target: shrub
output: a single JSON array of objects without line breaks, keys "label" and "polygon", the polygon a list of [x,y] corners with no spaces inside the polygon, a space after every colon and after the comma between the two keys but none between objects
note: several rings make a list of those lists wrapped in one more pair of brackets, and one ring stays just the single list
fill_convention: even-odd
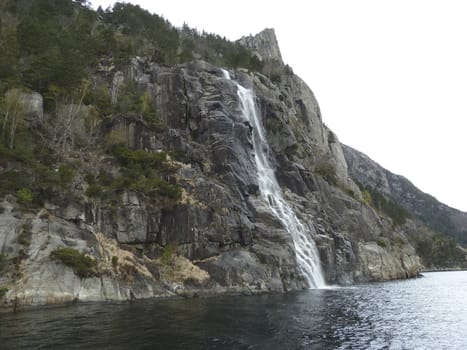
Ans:
[{"label": "shrub", "polygon": [[363,197],[362,202],[365,204],[373,206],[376,209],[385,214],[391,218],[393,222],[393,226],[399,226],[405,223],[406,219],[412,216],[406,209],[390,198],[385,198],[387,197],[374,188],[370,187],[364,187],[360,185],[362,192]]},{"label": "shrub", "polygon": [[170,183],[164,180],[160,179],[154,179],[156,180],[154,184],[155,186],[155,190],[158,195],[169,198],[174,200],[178,200],[180,198],[181,194],[181,190],[179,186],[174,184],[170,184]]},{"label": "shrub", "polygon": [[345,193],[350,196],[350,197],[355,198],[355,193],[351,188],[345,187],[347,188],[344,188]]},{"label": "shrub", "polygon": [[364,190],[362,193],[362,200],[363,204],[370,205],[371,205],[372,201],[371,193],[367,190]]},{"label": "shrub", "polygon": [[156,168],[161,166],[165,162],[167,158],[167,154],[164,152],[154,153],[150,153],[140,149],[134,151],[130,150],[122,144],[117,144],[112,147],[112,153],[120,162],[123,165],[130,168],[141,167],[149,167]]},{"label": "shrub", "polygon": [[0,256],[0,271],[1,271],[5,268],[8,263],[8,256],[5,254],[1,253]]},{"label": "shrub", "polygon": [[115,179],[111,174],[101,170],[99,174],[95,179],[91,173],[87,177],[89,186],[85,194],[91,197],[98,197],[102,198],[108,196],[113,192],[128,189],[139,192],[148,196],[154,200],[163,199],[167,205],[173,205],[181,196],[181,188],[176,184],[171,183],[165,180],[167,174],[175,171],[175,166],[167,161],[167,152],[150,153],[140,149],[132,151],[122,144],[115,144],[111,146],[110,151],[119,161],[121,165],[120,171],[121,175]]},{"label": "shrub", "polygon": [[0,287],[0,299],[4,297],[8,291],[8,288],[4,287]]},{"label": "shrub", "polygon": [[114,179],[112,175],[104,170],[101,169],[98,174],[96,179],[98,183],[104,186],[109,186],[113,183]]},{"label": "shrub", "polygon": [[403,239],[401,237],[397,236],[394,239],[394,244],[400,247],[404,245],[405,243]]},{"label": "shrub", "polygon": [[377,240],[378,247],[379,246],[385,248],[387,245],[386,241],[383,237],[379,237]]},{"label": "shrub", "polygon": [[28,204],[32,203],[33,197],[33,195],[30,189],[26,188],[20,188],[16,193],[18,200],[21,204]]},{"label": "shrub", "polygon": [[72,268],[76,275],[82,278],[92,277],[97,275],[96,266],[97,268],[97,262],[92,258],[82,253],[77,250],[72,248],[62,247],[63,248],[58,248],[51,252],[50,257],[54,260],[62,262],[63,264]]},{"label": "shrub", "polygon": [[161,258],[161,263],[165,265],[169,265],[172,264],[174,258],[175,258],[177,251],[178,247],[178,243],[176,242],[171,242],[164,247]]},{"label": "shrub", "polygon": [[322,177],[327,182],[331,185],[337,186],[337,179],[336,172],[333,166],[329,164],[324,164],[319,166],[315,169],[315,173],[316,173]]},{"label": "shrub", "polygon": [[277,84],[281,83],[281,77],[280,73],[273,73],[270,75],[270,79],[273,83]]},{"label": "shrub", "polygon": [[186,154],[183,150],[179,149],[169,152],[170,157],[176,160],[176,161],[185,162],[186,160]]},{"label": "shrub", "polygon": [[86,195],[90,197],[101,198],[105,196],[105,190],[101,185],[97,184],[91,184],[87,189],[85,193]]},{"label": "shrub", "polygon": [[165,197],[175,200],[179,199],[181,195],[181,191],[179,186],[170,183],[162,179],[158,178],[147,178],[142,176],[137,180],[130,184],[129,188],[133,190],[139,191],[148,195],[158,196]]},{"label": "shrub", "polygon": [[60,185],[63,187],[64,187],[71,183],[72,180],[74,175],[74,171],[73,168],[67,165],[61,165],[59,168]]},{"label": "shrub", "polygon": [[91,185],[96,183],[96,177],[91,173],[87,173],[84,178],[84,179],[87,183]]},{"label": "shrub", "polygon": [[31,225],[28,223],[26,223],[22,225],[22,231],[18,237],[18,243],[22,245],[29,246],[31,242]]},{"label": "shrub", "polygon": [[112,264],[113,267],[116,268],[118,264],[118,257],[116,256],[112,256],[111,260]]},{"label": "shrub", "polygon": [[424,265],[442,267],[453,265],[461,266],[465,266],[465,257],[463,251],[459,248],[457,244],[453,239],[438,234],[433,237],[427,237],[417,242],[416,249],[417,253],[421,258]]},{"label": "shrub", "polygon": [[[0,180],[0,194],[15,193],[20,189],[24,187],[28,186],[28,180],[26,176],[20,172],[15,170],[8,170],[1,173]],[[2,158],[0,153],[0,159]]]}]

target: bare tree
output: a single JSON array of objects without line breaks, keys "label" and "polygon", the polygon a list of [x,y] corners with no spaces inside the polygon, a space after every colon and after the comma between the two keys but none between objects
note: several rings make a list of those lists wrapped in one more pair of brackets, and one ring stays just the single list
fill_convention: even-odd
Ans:
[{"label": "bare tree", "polygon": [[8,91],[5,97],[6,109],[5,115],[2,128],[2,137],[6,138],[7,129],[9,125],[8,140],[8,148],[13,149],[15,140],[16,132],[18,125],[22,122],[24,118],[24,114],[25,110],[23,100],[24,99],[23,94],[19,89],[13,89]]},{"label": "bare tree", "polygon": [[80,87],[78,91],[78,96],[79,100],[77,105],[75,105],[75,97],[72,97],[69,106],[68,112],[63,116],[63,121],[61,113],[57,110],[57,116],[62,123],[61,137],[59,141],[62,150],[62,154],[66,154],[67,146],[68,142],[70,141],[73,147],[74,141],[73,128],[73,122],[80,112],[82,108],[84,99],[89,92],[90,84],[90,80],[83,79],[81,83]]}]

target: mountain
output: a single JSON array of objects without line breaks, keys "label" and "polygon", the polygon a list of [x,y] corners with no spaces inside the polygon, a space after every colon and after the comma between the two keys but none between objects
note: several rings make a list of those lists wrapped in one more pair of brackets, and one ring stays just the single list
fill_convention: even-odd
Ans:
[{"label": "mountain", "polygon": [[432,196],[421,191],[408,180],[402,176],[396,175],[385,169],[364,154],[350,147],[344,145],[343,150],[349,169],[349,175],[362,188],[382,198],[389,203],[396,203],[401,213],[416,220],[419,224],[423,224],[432,230],[432,240],[427,240],[425,236],[420,237],[418,254],[423,257],[425,265],[433,267],[453,264],[462,265],[465,254],[461,247],[456,247],[456,241],[465,247],[467,243],[467,213],[458,210],[441,203]]},{"label": "mountain", "polygon": [[[319,260],[326,283],[350,284],[355,282],[414,277],[422,270],[421,256],[426,267],[461,267],[466,253],[455,242],[433,233],[411,207],[405,208],[393,192],[387,192],[358,177],[359,160],[322,122],[320,108],[310,88],[283,62],[273,29],[232,42],[213,34],[201,33],[186,26],[177,29],[164,19],[131,4],[117,3],[112,9],[92,11],[84,1],[43,0],[12,0],[1,3],[0,111],[1,133],[0,144],[0,296],[6,309],[81,301],[124,300],[153,297],[213,295],[223,293],[256,293],[297,290],[313,286],[312,280],[321,272],[311,262]],[[444,256],[438,252],[456,252]]]}]

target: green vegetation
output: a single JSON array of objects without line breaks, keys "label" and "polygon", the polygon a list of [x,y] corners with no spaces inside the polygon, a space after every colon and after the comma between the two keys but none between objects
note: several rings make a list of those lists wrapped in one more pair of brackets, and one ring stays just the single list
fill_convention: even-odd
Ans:
[{"label": "green vegetation", "polygon": [[321,164],[315,168],[315,173],[321,176],[327,182],[331,185],[336,186],[338,182],[337,179],[335,168],[330,164]]},{"label": "green vegetation", "polygon": [[28,223],[26,223],[22,225],[22,230],[18,237],[18,243],[25,246],[29,246],[31,243],[31,234],[32,236],[31,229],[31,225]]},{"label": "green vegetation", "polygon": [[[5,56],[0,64],[0,71],[6,78],[5,82],[10,85],[23,84],[27,87],[44,94],[48,91],[50,86],[57,86],[64,90],[71,90],[77,86],[81,78],[85,76],[87,65],[96,59],[99,47],[98,37],[94,37],[91,33],[96,19],[93,11],[73,1],[53,0],[8,0],[3,2],[2,31],[4,43]],[[12,20],[8,15],[15,15],[16,21]]]},{"label": "green vegetation", "polygon": [[28,204],[32,203],[33,197],[33,195],[30,189],[26,188],[20,188],[16,193],[18,200],[21,204]]},{"label": "green vegetation", "polygon": [[106,188],[101,185],[93,183],[91,184],[90,184],[85,193],[86,195],[87,196],[97,198],[104,198],[106,194]]},{"label": "green vegetation", "polygon": [[59,261],[65,265],[71,267],[77,276],[81,278],[85,278],[92,277],[97,275],[97,262],[90,257],[72,248],[62,247],[64,248],[58,248],[51,252],[50,257],[54,260]]},{"label": "green vegetation", "polygon": [[387,246],[387,242],[385,238],[381,237],[378,237],[377,242],[375,242],[379,245],[378,246],[385,248]]},{"label": "green vegetation", "polygon": [[4,115],[2,125],[2,138],[5,142],[9,149],[13,149],[15,144],[15,138],[17,134],[18,129],[20,130],[23,125],[24,113],[25,115],[24,107],[22,101],[22,91],[18,89],[11,89],[5,94],[4,105]]},{"label": "green vegetation", "polygon": [[71,183],[74,176],[74,169],[70,166],[66,164],[62,164],[61,166],[60,164],[58,171],[58,175],[59,183],[62,188],[65,188]]},{"label": "green vegetation", "polygon": [[397,237],[394,237],[393,241],[394,245],[401,247],[402,246],[406,243],[405,242],[400,236],[395,236]]},{"label": "green vegetation", "polygon": [[427,194],[422,194],[423,201],[422,204],[417,206],[416,214],[418,218],[425,222],[427,226],[431,228],[433,231],[441,233],[457,241],[467,247],[467,230],[458,228],[452,219],[452,212],[451,212],[440,207],[440,203],[433,197]]},{"label": "green vegetation", "polygon": [[0,272],[4,270],[3,269],[7,266],[8,262],[8,256],[6,254],[0,253]]},{"label": "green vegetation", "polygon": [[424,265],[428,267],[439,267],[452,265],[455,266],[457,265],[461,267],[466,264],[464,255],[460,249],[458,249],[456,241],[439,234],[431,238],[429,237],[418,241],[416,247],[417,253],[421,258]]},{"label": "green vegetation", "polygon": [[115,179],[109,174],[101,171],[97,178],[89,174],[85,177],[89,184],[86,194],[91,197],[102,198],[108,198],[113,193],[120,190],[128,189],[142,193],[153,199],[165,199],[164,206],[169,206],[175,203],[181,197],[181,190],[179,186],[166,180],[166,178],[177,169],[167,162],[167,154],[164,152],[154,153],[150,153],[143,150],[131,150],[121,144],[116,144],[111,147],[110,151],[121,164],[121,175]]},{"label": "green vegetation", "polygon": [[113,267],[116,268],[118,265],[118,257],[116,256],[112,256],[111,261]]},{"label": "green vegetation", "polygon": [[399,226],[405,223],[406,219],[411,217],[411,214],[404,208],[393,200],[388,198],[387,198],[375,189],[370,187],[365,187],[360,184],[358,184],[362,191],[363,198],[362,201],[364,204],[373,206],[374,208],[390,217],[392,220],[394,226]]},{"label": "green vegetation", "polygon": [[111,186],[115,189],[127,188],[144,193],[150,196],[155,196],[166,197],[173,200],[179,199],[181,194],[180,188],[176,185],[169,182],[162,178],[175,171],[175,168],[166,162],[167,156],[166,152],[152,153],[146,152],[142,150],[138,150],[132,151],[121,145],[116,145],[111,151],[120,162],[122,166],[122,176],[116,179]]},{"label": "green vegetation", "polygon": [[180,31],[162,17],[148,12],[137,5],[118,2],[111,8],[94,11],[88,7],[86,1],[58,0],[6,0],[1,3],[0,46],[2,53],[0,60],[0,93],[7,87],[23,86],[47,96],[60,95],[79,90],[81,80],[88,75],[88,67],[95,65],[101,57],[111,57],[118,70],[128,64],[130,58],[136,56],[150,57],[153,61],[164,64],[186,63],[192,60],[197,53],[201,58],[215,64],[233,68],[242,67],[259,72],[264,66],[251,52],[239,44],[227,40],[217,35],[197,31],[185,25]]},{"label": "green vegetation", "polygon": [[177,253],[178,247],[178,243],[176,242],[169,242],[163,249],[163,251],[160,259],[162,264],[167,265],[171,265]]},{"label": "green vegetation", "polygon": [[372,197],[370,192],[368,190],[364,190],[362,193],[362,200],[363,204],[367,205],[371,205],[372,201]]},{"label": "green vegetation", "polygon": [[123,166],[129,169],[136,169],[142,172],[148,168],[160,168],[165,165],[165,161],[167,160],[167,154],[164,152],[154,153],[150,153],[140,149],[134,151],[130,150],[122,144],[117,144],[112,147],[111,152],[120,162]]},{"label": "green vegetation", "polygon": [[[40,134],[40,129],[31,129],[26,127],[23,123],[19,123],[16,127],[14,142],[11,142],[11,133],[0,134],[0,168],[2,168],[0,179],[0,196],[7,194],[16,194],[19,203],[28,206],[32,204],[41,204],[45,199],[55,197],[58,190],[67,189],[74,175],[73,168],[63,162],[59,167],[57,172],[56,165],[58,159],[55,152],[44,141],[44,135]],[[0,125],[7,125],[7,130],[11,118],[5,110],[0,100]]]},{"label": "green vegetation", "polygon": [[181,162],[186,162],[186,153],[180,149],[177,150],[169,152],[170,157],[175,160]]},{"label": "green vegetation", "polygon": [[[216,35],[198,31],[185,25],[180,29],[175,28],[163,17],[150,13],[136,5],[120,2],[107,9],[91,10],[88,1],[66,0],[2,0],[0,4],[0,123],[0,195],[13,194],[23,206],[31,208],[60,196],[73,194],[71,186],[79,168],[70,157],[70,150],[76,151],[87,144],[74,138],[72,109],[86,106],[87,114],[84,118],[85,131],[91,133],[101,120],[103,126],[117,113],[133,112],[156,132],[167,131],[167,125],[161,120],[151,92],[143,90],[128,78],[123,81],[116,100],[112,101],[112,95],[106,79],[95,79],[95,72],[103,67],[105,72],[127,71],[131,59],[137,55],[157,63],[170,65],[189,63],[195,56],[220,66],[234,68],[241,67],[266,74],[277,80],[280,72],[268,67],[243,46]],[[165,153],[150,153],[142,151],[131,151],[121,145],[129,142],[124,135],[108,135],[105,141],[109,152],[117,158],[121,166],[121,176],[104,178],[93,174],[87,177],[88,185],[86,195],[97,198],[109,198],[117,191],[128,188],[142,193],[156,200],[163,200],[165,205],[173,205],[182,195],[172,175],[174,170]],[[37,124],[29,119],[24,101],[32,91],[40,93],[44,100],[44,111],[48,123]],[[174,159],[184,160],[184,153],[174,152]],[[284,71],[291,73],[289,66]]]},{"label": "green vegetation", "polygon": [[0,287],[0,299],[4,297],[8,291],[8,288],[4,287]]},{"label": "green vegetation", "polygon": [[38,159],[36,160],[28,160],[22,163],[22,170],[10,169],[2,172],[0,178],[0,196],[8,193],[16,195],[19,203],[24,205],[37,204],[42,204],[44,200],[56,197],[58,191],[62,191],[67,190],[72,178],[73,174],[61,167],[58,171],[54,171],[52,165],[46,165]]},{"label": "green vegetation", "polygon": [[344,190],[346,194],[353,198],[355,198],[355,193],[351,188],[345,187]]}]

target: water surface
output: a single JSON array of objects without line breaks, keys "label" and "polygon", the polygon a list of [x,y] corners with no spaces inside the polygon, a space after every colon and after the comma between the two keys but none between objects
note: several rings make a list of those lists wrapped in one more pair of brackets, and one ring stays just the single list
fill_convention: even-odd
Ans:
[{"label": "water surface", "polygon": [[424,278],[404,281],[358,285],[354,287],[305,291],[293,293],[253,296],[219,297],[207,299],[148,301],[134,303],[78,305],[69,307],[22,312],[15,314],[0,314],[0,349],[232,349],[467,349],[467,272],[444,272],[440,273],[426,273]]}]

